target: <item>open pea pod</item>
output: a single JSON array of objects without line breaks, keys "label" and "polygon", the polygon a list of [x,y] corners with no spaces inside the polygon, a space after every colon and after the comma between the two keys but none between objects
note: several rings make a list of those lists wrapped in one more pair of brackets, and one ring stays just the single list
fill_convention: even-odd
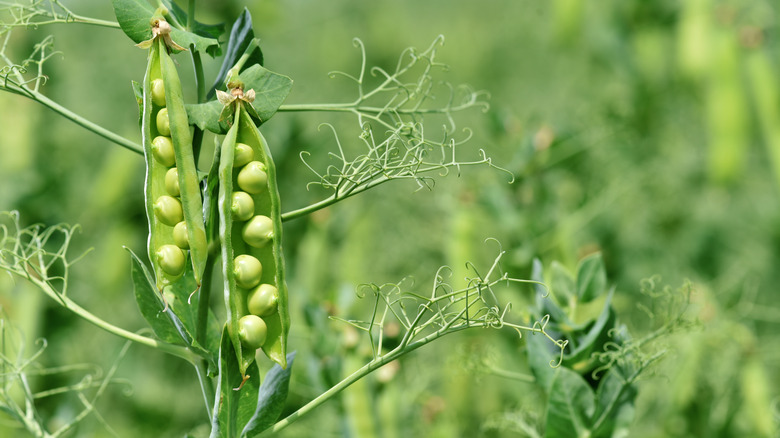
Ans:
[{"label": "open pea pod", "polygon": [[273,162],[266,142],[255,126],[242,101],[238,99],[233,102],[232,124],[221,146],[219,179],[220,184],[218,205],[220,220],[225,301],[228,312],[228,329],[243,374],[254,358],[258,347],[272,360],[286,369],[286,346],[289,329],[289,317],[282,245],[281,212]]},{"label": "open pea pod", "polygon": [[147,173],[145,184],[146,209],[149,222],[148,253],[154,269],[157,289],[160,289],[180,279],[183,273],[188,252],[191,259],[196,283],[200,285],[207,257],[207,244],[202,211],[202,205],[192,147],[192,141],[176,68],[168,52],[166,34],[158,29],[168,26],[160,19],[156,19],[151,23],[155,28],[155,37],[144,45],[150,49],[147,69],[143,83],[142,110],[142,133]]}]

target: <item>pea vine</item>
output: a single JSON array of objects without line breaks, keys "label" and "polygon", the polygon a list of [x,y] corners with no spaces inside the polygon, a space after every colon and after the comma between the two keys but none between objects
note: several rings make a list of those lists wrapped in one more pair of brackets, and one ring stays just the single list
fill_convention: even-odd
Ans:
[{"label": "pea vine", "polygon": [[[530,283],[546,286],[536,281],[513,278],[501,270],[500,261],[506,251],[501,250],[485,274],[481,274],[473,264],[467,264],[471,274],[467,279],[467,287],[455,288],[447,280],[450,268],[443,266],[437,270],[429,295],[407,290],[408,280],[380,285],[366,284],[360,286],[357,293],[360,298],[373,297],[372,311],[368,319],[348,319],[333,316],[332,319],[341,321],[365,333],[371,345],[372,357],[369,362],[294,413],[274,425],[273,432],[284,429],[296,420],[368,374],[397,359],[423,346],[444,336],[472,328],[513,329],[522,337],[523,333],[539,334],[545,337],[560,349],[561,358],[568,342],[556,339],[546,331],[547,319],[533,322],[529,325],[513,323],[506,319],[512,304],[501,306],[494,290],[499,284]],[[386,327],[394,326],[396,322],[401,328],[399,344],[387,352],[384,348]]]},{"label": "pea vine", "polygon": [[[307,207],[283,214],[283,220],[295,219],[391,180],[404,179],[414,180],[420,188],[432,188],[435,182],[433,175],[446,176],[453,168],[459,173],[462,166],[484,165],[504,171],[512,178],[512,173],[495,165],[481,148],[476,159],[466,161],[461,158],[460,147],[472,137],[469,128],[464,129],[462,137],[457,137],[456,113],[472,109],[488,110],[487,93],[475,91],[465,85],[456,87],[447,82],[435,80],[435,76],[448,68],[436,59],[437,50],[445,41],[440,35],[423,51],[410,47],[403,51],[394,69],[389,71],[377,66],[368,69],[366,51],[361,39],[354,39],[353,44],[360,50],[362,61],[358,76],[339,71],[330,73],[331,78],[344,77],[356,84],[357,96],[354,101],[346,103],[282,105],[278,111],[321,111],[346,112],[354,115],[360,131],[358,148],[345,148],[334,125],[322,124],[333,132],[337,151],[329,154],[334,163],[319,171],[306,159],[311,155],[307,150],[300,153],[301,159],[317,178],[306,186],[319,186],[333,192],[328,198]],[[432,136],[425,131],[425,115],[437,115],[444,120],[439,136]],[[372,88],[368,86],[369,75],[380,79]],[[442,103],[436,104],[441,91],[445,91]]]},{"label": "pea vine", "polygon": [[161,342],[149,337],[131,332],[111,324],[81,307],[67,296],[67,291],[70,268],[90,251],[75,257],[70,257],[67,252],[73,236],[78,230],[78,226],[63,224],[46,227],[41,225],[21,226],[18,212],[0,212],[0,269],[30,281],[34,285],[62,306],[80,317],[109,332],[131,341],[164,351],[183,358],[192,362],[196,361],[195,355],[186,348]]},{"label": "pea vine", "polygon": [[[34,437],[53,438],[64,436],[73,430],[75,426],[91,415],[113,436],[118,436],[103,418],[96,407],[96,403],[105,392],[109,385],[123,385],[128,395],[130,391],[130,381],[114,377],[121,361],[125,356],[131,344],[127,341],[120,351],[111,367],[104,376],[101,368],[88,364],[79,364],[51,367],[42,367],[38,362],[45,352],[48,343],[43,339],[36,341],[37,349],[29,354],[24,350],[25,339],[22,333],[12,324],[2,308],[0,308],[0,409],[13,418]],[[43,399],[74,394],[81,404],[81,410],[73,415],[70,420],[51,433],[47,431],[46,421],[39,412],[36,404]],[[56,376],[61,379],[75,382],[63,386],[34,392],[31,380],[40,376]]]}]

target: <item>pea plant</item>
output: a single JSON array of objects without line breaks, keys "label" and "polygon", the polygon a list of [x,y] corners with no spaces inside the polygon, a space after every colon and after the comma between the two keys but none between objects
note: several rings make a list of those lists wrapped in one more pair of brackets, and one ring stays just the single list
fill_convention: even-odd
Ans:
[{"label": "pea plant", "polygon": [[[306,403],[282,417],[295,362],[295,346],[289,335],[296,292],[288,290],[283,249],[283,225],[393,180],[413,180],[421,188],[432,189],[438,178],[467,166],[486,166],[512,175],[492,162],[485,152],[467,149],[468,131],[459,131],[455,116],[462,111],[487,108],[486,95],[464,86],[445,85],[436,77],[446,66],[437,59],[442,37],[423,50],[406,49],[393,69],[369,66],[363,42],[353,40],[363,59],[357,74],[333,73],[355,84],[356,98],[340,103],[285,104],[293,79],[265,68],[263,54],[247,10],[230,27],[226,42],[220,42],[226,27],[195,22],[195,1],[189,0],[186,11],[173,1],[113,0],[116,21],[79,16],[57,0],[3,6],[0,89],[44,105],[77,124],[136,154],[145,162],[144,206],[148,227],[147,253],[142,257],[128,250],[135,300],[150,329],[134,333],[100,318],[74,301],[68,294],[70,268],[86,254],[71,255],[69,248],[77,227],[66,225],[25,225],[18,212],[5,212],[0,219],[0,268],[35,285],[64,309],[127,341],[118,363],[131,344],[139,344],[171,355],[195,367],[211,437],[257,436],[280,431],[379,368],[449,334],[478,328],[509,329],[528,339],[528,359],[538,384],[546,388],[549,399],[546,428],[551,436],[610,436],[633,402],[636,379],[657,357],[641,359],[628,369],[594,361],[598,355],[627,343],[607,298],[596,321],[572,322],[550,297],[539,269],[531,281],[513,277],[502,269],[502,248],[487,269],[471,268],[464,287],[447,281],[446,266],[437,271],[427,293],[408,283],[360,285],[358,295],[374,303],[367,318],[331,317],[366,336],[371,352],[369,361]],[[54,52],[51,36],[39,42],[26,60],[14,62],[7,49],[13,33],[54,23],[86,24],[122,30],[131,43],[148,54],[145,75],[131,87],[137,102],[140,144],[85,119],[47,97],[41,89],[47,79],[44,66]],[[0,407],[32,436],[64,436],[90,415],[104,423],[95,405],[109,384],[122,383],[114,368],[100,376],[78,367],[41,368],[35,365],[45,350],[45,341],[31,355],[20,348],[21,334],[2,313],[0,357]],[[273,117],[296,112],[327,112],[345,115],[356,124],[358,135],[349,138],[337,125],[324,124],[335,140],[336,151],[301,152],[300,163],[314,175],[307,186],[319,186],[330,194],[308,206],[285,211],[273,156],[274,148],[260,131]],[[555,277],[552,289],[587,303],[606,293],[606,280],[601,259],[586,259],[575,282]],[[76,393],[83,409],[54,430],[35,408],[38,399],[62,393]],[[533,283],[539,301],[529,317],[510,318],[511,304],[499,301],[495,287]],[[35,393],[28,380],[42,374],[83,373],[84,378],[77,384]],[[194,67],[195,102],[187,102],[177,66],[189,57]],[[199,169],[205,139],[213,137],[216,145],[209,165]],[[206,60],[221,62],[216,77],[207,83]],[[385,331],[391,321],[401,329],[391,347]],[[221,292],[224,308],[216,309],[210,296]],[[429,127],[432,116],[444,121],[440,130]],[[323,168],[317,154],[329,156],[331,164]],[[579,375],[593,370],[588,384]],[[634,354],[623,349],[619,359]]]}]

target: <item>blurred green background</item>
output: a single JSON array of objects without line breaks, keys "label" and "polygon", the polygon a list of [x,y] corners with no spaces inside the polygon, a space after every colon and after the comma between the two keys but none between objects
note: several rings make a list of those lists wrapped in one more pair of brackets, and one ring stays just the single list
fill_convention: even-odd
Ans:
[{"label": "blurred green background", "polygon": [[[353,349],[350,329],[326,316],[364,317],[371,311],[354,295],[357,284],[395,282],[412,275],[419,291],[426,292],[438,266],[448,263],[460,277],[467,260],[487,269],[497,252],[485,239],[495,237],[508,252],[501,266],[514,276],[528,278],[532,259],[558,260],[573,269],[580,257],[598,250],[603,253],[620,318],[638,331],[650,324],[640,308],[639,281],[657,274],[674,288],[691,279],[699,326],[666,339],[667,356],[641,384],[632,437],[776,437],[780,378],[780,304],[776,287],[780,282],[780,95],[778,55],[778,1],[753,0],[627,1],[530,0],[456,1],[261,1],[199,2],[198,21],[231,23],[246,6],[251,11],[268,69],[290,76],[295,82],[287,103],[347,102],[356,97],[353,84],[327,76],[333,69],[357,74],[361,59],[351,38],[365,42],[369,64],[391,69],[405,47],[425,48],[440,34],[446,38],[438,59],[451,67],[438,78],[489,92],[491,109],[458,114],[459,127],[470,127],[475,134],[463,150],[466,158],[477,158],[480,147],[516,179],[484,166],[439,179],[433,191],[416,191],[414,183],[390,183],[311,216],[285,223],[285,246],[294,326],[289,346],[298,351],[288,409],[306,402],[366,361],[366,339]],[[72,272],[69,296],[94,313],[132,331],[145,326],[133,300],[126,247],[144,253],[146,220],[143,209],[143,159],[23,98],[3,92],[0,98],[0,210],[19,210],[23,223],[81,224],[72,252],[95,248]],[[522,425],[543,423],[541,392],[530,384],[495,376],[469,364],[480,355],[501,369],[526,373],[522,343],[513,332],[478,331],[451,336],[413,353],[387,372],[367,379],[285,431],[281,436],[438,437],[523,436]],[[87,118],[139,143],[136,105],[129,82],[142,79],[146,56],[119,31],[75,24],[14,31],[5,52],[22,60],[43,37],[53,33],[58,54],[45,64],[46,95]],[[202,435],[205,412],[193,370],[184,362],[135,345],[121,361],[117,375],[130,383],[111,387],[96,408],[119,436],[183,436],[187,431]],[[87,363],[110,369],[124,342],[72,316],[26,283],[0,275],[0,305],[29,342],[44,336],[50,344],[40,361],[46,365]],[[326,119],[349,132],[355,120],[316,113],[283,113],[262,126],[277,163],[284,212],[302,207],[327,195],[305,185],[315,178],[298,159],[306,149],[323,168],[334,145],[331,134],[316,127]],[[40,408],[54,426],[79,410],[76,398],[54,397],[40,400]],[[110,3],[71,0],[65,4],[82,15],[113,19]],[[93,417],[80,425],[73,437],[113,436]],[[530,301],[530,290],[516,287],[511,297],[518,321]],[[36,389],[65,385],[81,378],[77,374],[36,379]],[[193,82],[189,57],[177,56],[185,86]],[[0,421],[1,436],[25,435]],[[207,63],[207,77],[212,80],[220,62]],[[344,144],[358,140],[345,134]]]}]

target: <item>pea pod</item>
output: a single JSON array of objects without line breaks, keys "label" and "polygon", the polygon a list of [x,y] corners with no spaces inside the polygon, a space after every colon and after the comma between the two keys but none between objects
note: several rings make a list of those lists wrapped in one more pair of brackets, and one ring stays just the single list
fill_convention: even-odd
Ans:
[{"label": "pea pod", "polygon": [[[174,251],[159,251],[168,244],[188,247],[196,282],[199,286],[207,258],[207,245],[197,173],[192,150],[192,140],[182,97],[181,87],[175,65],[169,54],[166,39],[170,26],[158,16],[152,20],[153,38],[141,46],[149,49],[149,58],[143,86],[142,132],[147,173],[145,183],[146,210],[149,222],[148,253],[155,272],[157,288],[161,289],[181,277],[183,269],[171,269],[171,262],[159,254],[174,254]],[[183,244],[180,238],[174,239],[173,227],[183,220],[186,226],[187,244]],[[171,175],[178,180],[171,182]],[[164,127],[158,122],[164,119]]]},{"label": "pea pod", "polygon": [[[256,351],[252,348],[253,344],[241,336],[239,321],[250,315],[248,301],[250,292],[260,287],[276,291],[274,306],[263,307],[263,315],[252,315],[261,318],[265,324],[266,336],[260,347],[269,358],[281,366],[286,368],[286,346],[289,329],[289,319],[282,247],[281,210],[275,176],[275,168],[267,144],[252,120],[241,99],[235,99],[229,105],[235,105],[231,126],[221,146],[219,178],[220,182],[218,206],[219,210],[225,300],[228,311],[228,330],[238,358],[242,375],[254,359]],[[263,190],[254,190],[252,194],[242,190],[238,179],[241,171],[249,166],[257,167],[259,163],[268,181]],[[265,230],[266,241],[261,244],[254,240],[244,238],[244,230],[259,218],[270,223],[270,230]],[[236,213],[234,192],[241,193],[240,197],[250,197],[254,205],[254,213],[250,218]],[[253,161],[242,166],[234,166],[237,143],[251,147]],[[253,263],[248,263],[244,257],[251,257],[260,262],[259,279],[248,278],[246,272]],[[239,158],[246,155],[245,151],[238,154]]]}]

